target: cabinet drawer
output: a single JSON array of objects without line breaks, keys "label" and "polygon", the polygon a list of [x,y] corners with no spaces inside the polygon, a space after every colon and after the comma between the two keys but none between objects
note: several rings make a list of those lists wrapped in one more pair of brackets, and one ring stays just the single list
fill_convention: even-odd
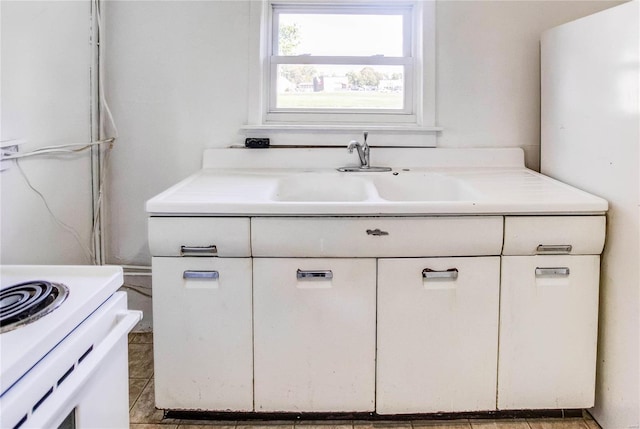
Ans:
[{"label": "cabinet drawer", "polygon": [[564,254],[600,254],[603,249],[605,237],[605,216],[527,216],[515,217],[506,216],[505,221],[505,232],[503,254],[508,255]]},{"label": "cabinet drawer", "polygon": [[387,257],[499,255],[502,245],[503,222],[501,216],[479,216],[477,217],[455,217],[405,218],[381,217],[334,218],[328,217],[304,218],[252,218],[252,247],[254,256],[346,257]]},{"label": "cabinet drawer", "polygon": [[237,257],[250,256],[250,218],[184,217],[150,217],[148,226],[150,251],[152,256],[208,256]]}]

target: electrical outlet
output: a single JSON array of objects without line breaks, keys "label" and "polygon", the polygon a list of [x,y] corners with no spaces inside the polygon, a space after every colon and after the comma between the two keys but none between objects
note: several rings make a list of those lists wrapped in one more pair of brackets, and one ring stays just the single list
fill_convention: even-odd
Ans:
[{"label": "electrical outlet", "polygon": [[258,148],[262,149],[267,148],[270,146],[270,142],[269,138],[246,138],[245,141],[245,147],[250,148]]},{"label": "electrical outlet", "polygon": [[0,148],[1,152],[0,161],[0,173],[7,170],[12,166],[11,160],[4,160],[5,157],[19,153],[20,149],[20,145],[25,142],[21,140],[7,140],[5,141],[0,141]]}]

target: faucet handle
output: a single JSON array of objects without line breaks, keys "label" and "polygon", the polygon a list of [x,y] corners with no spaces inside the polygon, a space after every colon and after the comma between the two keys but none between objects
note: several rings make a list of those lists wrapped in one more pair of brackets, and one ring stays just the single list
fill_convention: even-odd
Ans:
[{"label": "faucet handle", "polygon": [[364,131],[364,144],[366,144],[367,143],[368,131]]}]

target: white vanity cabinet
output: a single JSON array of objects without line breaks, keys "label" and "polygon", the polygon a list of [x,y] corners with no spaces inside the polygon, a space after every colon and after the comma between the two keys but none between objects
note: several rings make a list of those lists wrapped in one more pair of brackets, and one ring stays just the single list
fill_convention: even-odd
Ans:
[{"label": "white vanity cabinet", "polygon": [[255,411],[324,412],[373,411],[375,390],[375,339],[376,259],[255,258],[253,270],[254,280],[254,323]]},{"label": "white vanity cabinet", "polygon": [[426,413],[495,410],[500,272],[500,257],[476,257],[379,259],[378,264],[377,390],[376,411],[381,414]]},{"label": "white vanity cabinet", "polygon": [[[155,401],[159,408],[194,410],[233,411],[253,411],[252,284],[252,261],[250,257],[249,218],[205,218],[151,217],[149,221],[149,240],[152,253],[154,332]],[[216,257],[227,255],[238,257]]]},{"label": "white vanity cabinet", "polygon": [[356,216],[150,217],[149,242],[152,250],[156,402],[159,409],[264,412],[374,412],[382,415],[527,409],[585,408],[593,405],[597,328],[599,256],[604,244],[605,216]]},{"label": "white vanity cabinet", "polygon": [[[447,411],[495,410],[500,259],[504,219],[500,216],[450,217],[302,217],[292,218],[252,217],[252,249],[254,257],[254,318],[256,411],[375,411],[381,414],[421,413]],[[296,279],[297,270],[311,270],[310,278]],[[415,258],[437,255],[474,257]],[[331,272],[334,279],[328,281],[322,274]]]},{"label": "white vanity cabinet", "polygon": [[393,171],[345,173],[335,170],[356,160],[342,148],[289,148],[261,150],[225,148],[205,150],[202,169],[147,201],[153,276],[156,406],[171,410],[244,411],[256,413],[371,412],[382,415],[538,409],[587,408],[593,404],[598,309],[599,257],[604,244],[606,201],[526,168],[522,149],[375,148],[374,160]]},{"label": "white vanity cabinet", "polygon": [[600,258],[604,243],[605,230],[605,216],[505,217],[505,241],[502,260],[501,287],[499,368],[498,373],[498,409],[533,409],[588,408],[594,405]]}]

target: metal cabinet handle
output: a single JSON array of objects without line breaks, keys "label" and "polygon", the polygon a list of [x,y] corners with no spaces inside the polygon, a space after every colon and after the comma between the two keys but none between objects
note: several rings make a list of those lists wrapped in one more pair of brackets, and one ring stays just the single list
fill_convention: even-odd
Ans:
[{"label": "metal cabinet handle", "polygon": [[219,271],[210,271],[188,270],[183,271],[183,279],[198,279],[215,280],[219,280]]},{"label": "metal cabinet handle", "polygon": [[547,245],[541,244],[536,247],[536,252],[540,254],[569,254],[572,250],[572,245]]},{"label": "metal cabinet handle", "polygon": [[570,269],[567,267],[536,267],[535,272],[535,277],[565,277],[570,275]]},{"label": "metal cabinet handle", "polygon": [[213,245],[207,246],[200,246],[202,247],[194,246],[181,246],[181,256],[217,256],[217,246]]},{"label": "metal cabinet handle", "polygon": [[373,230],[369,229],[366,230],[367,235],[378,236],[387,236],[390,234],[386,231],[383,231],[377,228]]},{"label": "metal cabinet handle", "polygon": [[298,280],[329,280],[333,279],[333,274],[331,270],[307,271],[298,269],[296,274]]},{"label": "metal cabinet handle", "polygon": [[457,279],[458,275],[458,268],[453,268],[445,270],[433,270],[428,268],[424,268],[422,272],[422,276],[423,280],[444,279],[448,279],[453,280]]}]

